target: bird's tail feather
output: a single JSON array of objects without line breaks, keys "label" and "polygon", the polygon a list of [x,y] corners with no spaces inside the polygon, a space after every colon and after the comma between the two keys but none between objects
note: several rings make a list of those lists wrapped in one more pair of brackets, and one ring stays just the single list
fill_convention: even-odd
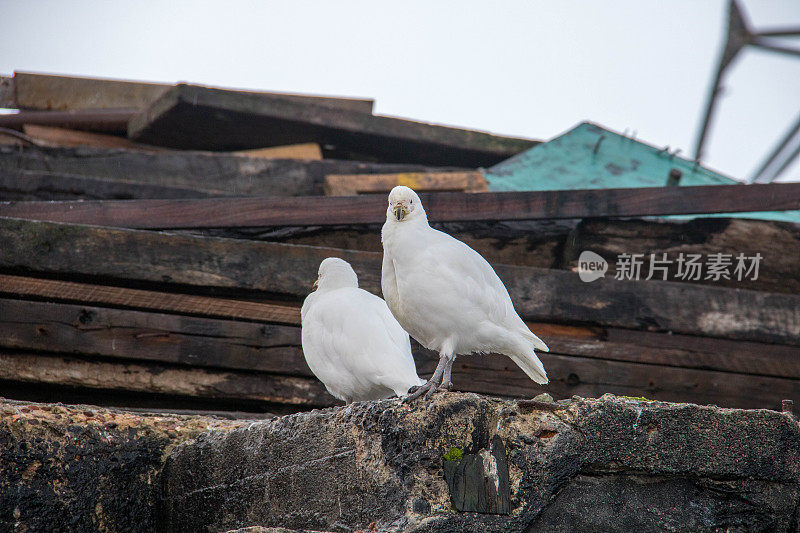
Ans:
[{"label": "bird's tail feather", "polygon": [[526,328],[523,332],[528,339],[533,343],[533,347],[538,350],[545,352],[549,352],[548,346],[537,336],[532,332]]},{"label": "bird's tail feather", "polygon": [[542,363],[541,362],[532,350],[529,355],[513,355],[509,354],[509,357],[534,381],[539,384],[547,384],[549,381]]}]

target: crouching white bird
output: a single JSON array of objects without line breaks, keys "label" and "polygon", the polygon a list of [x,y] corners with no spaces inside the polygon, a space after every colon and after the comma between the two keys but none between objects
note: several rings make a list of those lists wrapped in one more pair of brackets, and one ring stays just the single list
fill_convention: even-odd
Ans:
[{"label": "crouching white bird", "polygon": [[417,194],[407,186],[397,186],[390,192],[387,219],[381,231],[384,253],[382,267],[382,291],[389,308],[405,330],[425,347],[440,354],[439,364],[429,381],[408,396],[406,400],[411,400],[426,392],[429,398],[438,387],[447,391],[451,386],[451,368],[456,355],[476,353],[498,353],[507,355],[534,381],[540,384],[548,383],[545,369],[533,350],[549,351],[545,343],[532,333],[515,311],[507,290],[488,262],[478,253],[462,242],[429,226],[426,214]]},{"label": "crouching white bird", "polygon": [[348,402],[386,398],[394,394],[398,396],[406,394],[411,387],[422,385],[423,381],[418,377],[412,356],[409,337],[394,317],[382,299],[358,287],[357,275],[347,261],[330,257],[320,263],[315,290],[305,299],[301,311],[303,353],[309,367],[334,397]]}]

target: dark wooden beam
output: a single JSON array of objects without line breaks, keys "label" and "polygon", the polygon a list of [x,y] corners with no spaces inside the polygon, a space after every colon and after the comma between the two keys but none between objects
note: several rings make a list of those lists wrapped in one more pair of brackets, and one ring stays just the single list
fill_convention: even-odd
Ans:
[{"label": "dark wooden beam", "polygon": [[183,149],[234,150],[303,142],[315,142],[327,147],[326,155],[344,159],[362,159],[382,161],[475,167],[493,165],[535,145],[536,141],[498,136],[483,132],[435,125],[389,117],[372,115],[259,95],[187,85],[179,85],[167,92],[149,107],[132,118],[129,125],[129,137],[139,142]]},{"label": "dark wooden beam", "polygon": [[33,297],[128,308],[162,311],[198,316],[217,317],[296,325],[300,325],[300,310],[296,307],[285,306],[255,302],[144,290],[92,284],[0,274],[0,293],[14,296]]},{"label": "dark wooden beam", "polygon": [[[508,357],[492,355],[458,357],[454,363],[452,380],[455,390],[506,397],[531,398],[546,391],[557,399],[578,395],[585,397],[599,397],[606,393],[664,401],[698,403],[740,408],[776,408],[782,399],[796,397],[800,394],[800,380],[702,369],[677,367],[547,353],[540,355],[551,382],[543,386],[534,383]],[[419,376],[429,376],[436,365],[437,357],[430,353],[416,356]],[[635,356],[634,346],[630,355]]]},{"label": "dark wooden beam", "polygon": [[56,173],[44,171],[28,171],[0,169],[0,201],[69,200],[134,199],[159,198],[171,198],[175,199],[198,198],[213,196],[226,196],[230,193],[217,190],[205,190],[198,188],[164,185],[106,178],[90,177],[79,175]]},{"label": "dark wooden beam", "polygon": [[[297,301],[309,293],[320,263],[325,257],[338,256],[352,263],[363,288],[380,295],[381,254],[319,247],[278,244],[165,233],[38,222],[0,218],[0,268],[8,272],[37,272],[53,276],[83,278],[89,276],[112,280],[119,284],[142,283],[188,285],[195,291],[214,289],[235,289],[249,297],[277,295]],[[619,281],[607,278],[584,284],[574,272],[495,264],[495,269],[508,288],[517,309],[527,320],[553,322],[576,322],[633,329],[677,332],[686,334],[795,345],[800,344],[800,296],[759,292],[664,281]]]},{"label": "dark wooden beam", "polygon": [[[0,345],[8,347],[152,360],[164,362],[303,375],[310,375],[299,354],[301,337],[297,328],[239,322],[242,318],[260,322],[274,322],[275,308],[288,318],[280,321],[299,326],[299,308],[176,294],[162,293],[50,280],[0,275],[0,292],[15,298],[29,297],[46,298],[48,302],[0,299]],[[610,360],[800,379],[800,347],[603,327],[568,326],[529,321],[529,328],[547,341],[552,353]],[[149,313],[102,307],[97,305],[143,309],[161,312]],[[191,318],[185,314],[216,317],[224,320]],[[424,358],[424,351],[417,346],[414,353]],[[202,303],[198,305],[185,305],[185,301]],[[259,313],[258,308],[266,308],[267,312]],[[73,303],[54,303],[50,300]],[[435,365],[436,357],[429,360]]]},{"label": "dark wooden beam", "polygon": [[340,402],[327,393],[323,385],[315,379],[262,373],[226,371],[201,368],[186,368],[151,363],[89,360],[70,356],[8,351],[1,351],[0,356],[0,382],[20,382],[32,385],[55,385],[86,389],[112,390],[161,395],[195,397],[199,399],[234,400],[263,403],[300,405],[308,408],[333,406]]},{"label": "dark wooden beam", "polygon": [[128,122],[135,114],[135,109],[103,109],[101,110],[52,111],[37,111],[23,110],[14,114],[0,114],[0,127],[19,129],[28,124],[104,132],[122,133],[126,131]]},{"label": "dark wooden beam", "polygon": [[[667,280],[687,282],[706,283],[704,271],[698,281],[678,270],[678,257],[700,254],[704,263],[711,254],[729,254],[735,266],[738,253],[750,258],[760,253],[761,257],[757,280],[749,276],[743,282],[734,275],[731,279],[719,278],[714,285],[771,292],[800,294],[800,270],[797,259],[800,255],[800,224],[785,222],[736,218],[707,217],[683,221],[623,220],[591,219],[580,221],[565,243],[561,268],[576,269],[581,252],[588,250],[598,254],[608,261],[609,268],[605,277],[614,277],[617,273],[617,261],[621,254],[640,254],[642,274],[648,274],[652,257],[659,261],[665,253],[670,263],[667,267]],[[656,270],[655,279],[663,279],[663,274]]]},{"label": "dark wooden beam", "polygon": [[[83,176],[139,185],[147,185],[200,191],[203,195],[226,196],[289,196],[324,195],[324,177],[329,174],[393,173],[402,172],[429,172],[460,169],[401,164],[384,164],[354,161],[322,160],[269,159],[222,153],[179,151],[175,150],[158,153],[147,153],[135,150],[84,148],[56,148],[16,147],[0,145],[0,171],[28,171],[62,175]],[[94,199],[98,197],[79,194],[81,199]],[[41,199],[54,200],[63,198],[42,196]],[[108,200],[114,196],[103,196]]]},{"label": "dark wooden beam", "polygon": [[[33,109],[62,110],[120,108],[144,109],[173,87],[173,85],[135,81],[21,72],[17,71],[11,80],[14,86],[15,100],[15,107]],[[310,103],[365,113],[371,113],[374,103],[373,99],[343,98],[269,92],[231,90],[231,92],[255,95],[264,95],[304,103]]]},{"label": "dark wooden beam", "polygon": [[[467,221],[565,219],[600,217],[635,217],[640,216],[800,209],[800,183],[783,184],[679,187],[486,193],[476,194],[452,193],[431,193],[421,195],[430,221]],[[367,224],[385,222],[386,197],[360,196],[356,197],[226,198],[76,202],[28,202],[0,203],[0,216],[85,224],[148,229],[244,227]]]},{"label": "dark wooden beam", "polygon": [[153,361],[187,366],[210,367],[312,377],[301,352],[300,328],[280,325],[223,320],[79,305],[0,298],[0,347],[135,360]]}]

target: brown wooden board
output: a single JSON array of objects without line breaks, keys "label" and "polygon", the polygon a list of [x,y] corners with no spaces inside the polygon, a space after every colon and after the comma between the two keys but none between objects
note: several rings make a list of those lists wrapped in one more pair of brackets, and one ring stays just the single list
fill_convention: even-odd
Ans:
[{"label": "brown wooden board", "polygon": [[[740,407],[769,407],[800,392],[797,376],[797,348],[793,354],[746,352],[755,346],[743,346],[737,354],[695,353],[697,360],[675,358],[675,349],[665,349],[660,360],[668,365],[651,364],[658,359],[655,349],[644,352],[636,346],[644,341],[654,347],[665,334],[637,333],[638,338],[609,341],[594,340],[586,329],[534,324],[533,328],[550,342],[554,352],[541,355],[552,382],[544,388],[532,382],[506,356],[459,356],[454,367],[454,383],[459,390],[511,397],[530,397],[544,390],[559,398],[573,394],[597,396],[607,392],[672,401],[688,401]],[[83,306],[0,299],[0,346],[9,350],[20,348],[35,352],[63,352],[138,362],[119,367],[123,372],[132,372],[136,384],[153,368],[162,373],[164,366],[150,367],[151,363],[175,363],[168,376],[202,383],[220,371],[180,372],[180,366],[227,369],[251,372],[312,377],[299,349],[299,329]],[[42,383],[87,387],[101,386],[94,380],[73,381],[82,368],[105,368],[109,364],[77,362],[71,364],[64,378],[26,369],[19,373],[37,375]],[[208,395],[208,390],[190,391],[183,382],[165,389],[166,381],[140,390],[151,393]],[[437,355],[414,346],[419,375],[429,376],[436,364]],[[786,370],[782,363],[790,363],[796,379],[780,379],[753,373],[765,367]],[[224,387],[219,390],[228,399],[258,399],[280,403],[307,403],[292,399],[241,396]],[[101,387],[131,390],[129,385],[93,370],[94,377],[107,380]],[[707,351],[726,342],[706,340]],[[730,372],[731,365],[744,364],[743,372]],[[691,364],[690,368],[681,368],[682,361]],[[308,404],[318,401],[309,396]],[[28,358],[30,365],[39,363]]]},{"label": "brown wooden board", "polygon": [[217,191],[216,195],[257,196],[278,196],[323,195],[324,177],[329,174],[391,173],[396,172],[426,172],[440,170],[458,170],[414,165],[383,164],[352,161],[320,160],[269,159],[203,152],[170,151],[159,153],[144,153],[139,151],[86,148],[61,149],[28,147],[23,148],[0,146],[0,170],[47,172],[61,174],[81,175],[134,183],[210,191]]},{"label": "brown wooden board", "polygon": [[[352,262],[363,288],[379,294],[381,254],[377,253],[142,231],[3,219],[0,223],[0,268],[8,272],[37,272],[61,276],[95,276],[127,283],[135,282],[166,283],[192,286],[197,290],[216,288],[236,289],[251,296],[267,293],[297,300],[308,294],[321,260],[329,256],[337,256]],[[528,320],[554,322],[577,322],[634,329],[676,332],[725,338],[800,345],[800,296],[731,289],[711,286],[659,281],[618,281],[606,278],[585,284],[572,272],[495,264],[495,269],[508,288],[517,309]]]},{"label": "brown wooden board", "polygon": [[[198,320],[196,329],[184,330],[184,323],[165,315],[128,312],[92,307],[99,305],[151,310],[184,315],[300,325],[299,307],[129,289],[53,280],[0,275],[0,292],[15,298],[31,297],[78,303],[74,306],[31,302],[29,307],[16,300],[0,301],[9,316],[8,339],[29,344],[6,344],[12,347],[67,351],[135,358],[149,358],[162,352],[147,347],[152,337],[160,348],[176,349],[184,337],[193,340],[208,334],[212,344],[227,336],[219,331],[248,331],[238,335],[244,356],[227,358],[223,355],[233,350],[216,348],[223,356],[207,355],[190,343],[178,352],[195,354],[187,363],[232,368],[307,373],[302,364],[299,369],[287,370],[283,365],[252,356],[252,349],[269,348],[265,356],[276,357],[283,353],[270,343],[273,336],[280,333],[277,342],[292,358],[299,343],[299,334],[291,328],[249,326],[240,322]],[[553,353],[622,361],[783,377],[800,378],[800,348],[795,346],[767,344],[702,337],[611,328],[568,326],[529,322],[529,328],[547,341]],[[120,338],[127,342],[112,344],[117,351],[98,352],[83,347],[72,338],[74,331],[103,339],[116,339],[108,330],[122,327]],[[56,326],[67,328],[68,335],[50,335],[47,329],[14,334],[14,328],[24,324],[43,323],[48,312],[60,318]],[[137,324],[152,328],[163,327],[161,333],[138,334],[127,329]],[[140,347],[125,352],[129,339],[143,339]],[[181,362],[181,358],[161,358],[156,360],[173,363]]]},{"label": "brown wooden board", "polygon": [[[776,292],[800,294],[800,225],[786,222],[732,218],[700,218],[688,221],[600,220],[585,220],[578,224],[564,251],[564,268],[577,268],[580,254],[588,249],[607,260],[609,266],[606,277],[617,276],[617,263],[621,254],[641,254],[643,277],[650,273],[651,257],[660,260],[667,254],[668,267],[667,280],[691,282],[693,276],[679,275],[677,261],[680,255],[700,254],[704,261],[712,254],[727,254],[734,264],[739,253],[749,257],[761,254],[758,279],[753,280],[751,274],[746,281],[740,281],[734,276],[717,280],[716,285]],[[664,274],[654,268],[653,272],[656,279],[663,279]],[[698,283],[708,283],[703,272]]]},{"label": "brown wooden board", "polygon": [[295,325],[300,325],[300,310],[296,307],[255,302],[144,290],[66,281],[0,274],[0,294],[5,294],[25,297],[29,296],[90,304],[96,304],[137,309],[145,309],[172,312],[190,315],[239,319]]},{"label": "brown wooden board", "polygon": [[[141,109],[145,108],[174,86],[170,84],[152,83],[138,81],[32,73],[15,71],[13,80],[16,107],[28,109],[63,110],[115,108],[130,108]],[[313,103],[330,107],[371,114],[374,103],[373,99],[331,97],[285,93],[229,90],[232,92],[277,97],[301,103]]]},{"label": "brown wooden board", "polygon": [[[800,380],[736,373],[626,362],[552,354],[539,354],[551,382],[543,386],[535,384],[509,358],[493,355],[458,357],[454,363],[452,381],[456,390],[507,397],[530,398],[546,391],[556,399],[574,396],[597,397],[607,393],[665,401],[699,403],[741,408],[777,408],[783,398],[800,398]],[[431,355],[417,355],[417,367],[420,375],[430,375],[438,360]]]},{"label": "brown wooden board", "polygon": [[[454,370],[454,382],[459,390],[511,397],[531,397],[544,389],[557,397],[579,394],[597,396],[606,392],[673,401],[689,401],[741,407],[769,407],[797,392],[797,351],[777,346],[777,353],[767,345],[703,339],[705,352],[691,352],[695,338],[687,337],[679,342],[682,349],[676,349],[674,339],[659,353],[656,347],[670,337],[664,334],[623,331],[609,335],[617,340],[594,339],[590,329],[532,323],[534,330],[548,340],[553,350],[552,354],[541,354],[552,383],[542,388],[532,382],[507,358],[499,355],[458,357]],[[0,300],[0,338],[2,347],[75,353],[98,356],[203,367],[310,376],[299,350],[299,329],[72,305]],[[427,376],[432,372],[438,356],[415,346],[415,355],[420,375]],[[789,369],[796,379],[777,379],[757,373],[763,369],[779,371],[782,378]],[[74,385],[68,378],[63,382],[53,378],[52,383]],[[753,392],[744,397],[740,390]],[[148,392],[169,392],[159,389]]]},{"label": "brown wooden board", "polygon": [[25,125],[34,124],[100,132],[121,133],[126,133],[128,121],[135,115],[135,110],[129,109],[105,109],[101,110],[49,111],[42,111],[22,110],[18,113],[12,114],[0,114],[0,127],[20,129]]},{"label": "brown wooden board", "polygon": [[569,397],[576,395],[587,397],[598,397],[606,393],[666,401],[706,404],[714,404],[727,407],[777,409],[782,398],[800,398],[800,381],[788,379],[650,365],[543,354],[541,358],[552,379],[546,390],[556,398]]},{"label": "brown wooden board", "polygon": [[16,102],[14,96],[14,89],[13,78],[9,76],[4,76],[0,75],[0,108],[5,108],[12,109],[16,108]]},{"label": "brown wooden board", "polygon": [[369,159],[379,161],[474,167],[493,165],[535,145],[536,141],[491,135],[487,133],[342,110],[251,94],[180,84],[166,93],[149,107],[132,118],[129,125],[129,137],[136,141],[175,148],[209,150],[235,150],[305,142],[315,142],[325,146],[326,156],[347,159]]},{"label": "brown wooden board", "polygon": [[292,404],[308,408],[334,406],[339,402],[329,395],[320,382],[314,379],[261,373],[178,367],[151,363],[89,360],[77,357],[8,351],[2,351],[0,355],[0,381],[67,386],[74,388],[102,389],[175,396],[188,396],[205,399],[252,401],[263,403]]},{"label": "brown wooden board", "polygon": [[22,129],[26,134],[36,141],[38,146],[65,147],[75,147],[84,146],[113,149],[120,148],[155,152],[168,150],[164,148],[135,143],[123,137],[55,127],[30,124],[25,124]]},{"label": "brown wooden board", "polygon": [[[570,219],[497,222],[492,221],[432,223],[432,226],[461,240],[477,251],[492,263],[523,265],[545,268],[563,268],[563,251],[565,244],[578,221]],[[194,234],[295,244],[377,252],[382,252],[381,235],[381,224],[350,226],[306,226],[271,228],[238,228],[210,229],[191,232]]]},{"label": "brown wooden board", "polygon": [[[566,219],[594,217],[633,217],[637,216],[800,209],[800,183],[781,184],[585,190],[509,192],[475,194],[453,193],[432,193],[420,195],[430,221],[482,221],[505,220]],[[387,201],[384,196],[367,195],[352,197],[312,197],[209,198],[205,199],[72,202],[32,202],[0,203],[0,216],[96,225],[149,229],[180,228],[198,228],[370,224],[385,222]]]},{"label": "brown wooden board", "polygon": [[12,170],[0,169],[0,201],[63,200],[75,200],[173,198],[198,198],[214,196],[226,196],[231,194],[223,191],[146,183],[133,181],[40,171]]},{"label": "brown wooden board", "polygon": [[[598,219],[577,220],[569,219],[529,221],[432,223],[434,227],[458,238],[480,253],[491,263],[577,270],[579,256],[585,249],[598,253],[610,263],[606,277],[614,278],[620,254],[643,254],[641,272],[644,278],[649,274],[650,253],[660,259],[665,252],[671,262],[668,277],[670,281],[708,283],[704,273],[700,280],[677,276],[676,266],[680,253],[701,254],[704,263],[715,253],[730,254],[733,259],[740,253],[749,258],[761,253],[761,258],[757,280],[752,274],[739,281],[736,275],[715,281],[714,285],[753,290],[794,294],[800,293],[800,273],[795,258],[800,256],[800,224],[749,219],[708,217],[685,221]],[[380,224],[356,226],[268,228],[232,228],[203,230],[202,234],[337,248],[381,252]],[[735,259],[729,271],[734,275]],[[661,280],[657,270],[653,277]]]},{"label": "brown wooden board", "polygon": [[129,359],[145,360],[183,365],[257,371],[300,376],[311,376],[302,354],[299,327],[223,320],[79,305],[0,298],[0,347]]},{"label": "brown wooden board", "polygon": [[392,188],[398,185],[404,185],[410,187],[418,192],[447,191],[472,192],[488,192],[487,182],[480,171],[463,172],[412,173],[340,175],[332,174],[325,177],[325,193],[329,196],[354,196],[360,194],[388,194]]},{"label": "brown wooden board", "polygon": [[304,143],[300,144],[296,144],[266,148],[260,148],[237,151],[231,154],[246,157],[272,159],[294,159],[317,160],[322,159],[322,152],[318,144],[312,143]]}]

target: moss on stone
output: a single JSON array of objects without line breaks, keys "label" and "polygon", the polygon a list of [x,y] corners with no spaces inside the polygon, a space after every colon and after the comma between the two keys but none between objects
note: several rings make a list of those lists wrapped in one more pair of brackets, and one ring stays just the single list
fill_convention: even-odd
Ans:
[{"label": "moss on stone", "polygon": [[463,449],[455,447],[451,447],[448,452],[443,455],[443,458],[447,461],[455,461],[459,460],[463,458],[464,453]]}]

